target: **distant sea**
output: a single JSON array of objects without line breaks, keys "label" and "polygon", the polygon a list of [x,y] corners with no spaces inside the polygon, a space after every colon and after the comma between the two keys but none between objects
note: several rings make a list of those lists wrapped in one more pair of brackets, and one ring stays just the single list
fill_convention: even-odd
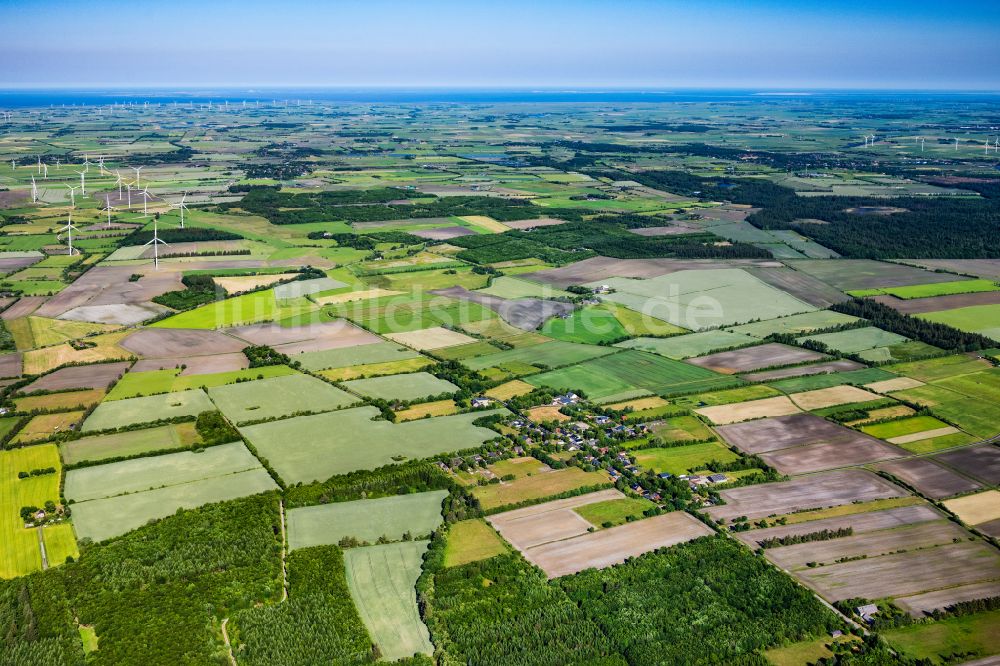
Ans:
[{"label": "distant sea", "polygon": [[290,104],[314,102],[397,104],[431,103],[474,104],[546,103],[641,103],[772,102],[783,100],[799,102],[817,101],[828,102],[941,102],[1000,103],[1000,92],[811,90],[663,89],[579,89],[454,89],[432,88],[409,89],[371,88],[323,88],[303,89],[257,88],[66,89],[0,90],[0,108],[108,105],[114,103],[225,103],[286,101]]}]

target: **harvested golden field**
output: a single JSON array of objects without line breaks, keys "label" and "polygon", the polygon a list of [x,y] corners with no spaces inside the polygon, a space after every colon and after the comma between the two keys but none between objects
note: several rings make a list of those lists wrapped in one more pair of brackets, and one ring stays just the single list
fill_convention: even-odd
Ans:
[{"label": "harvested golden field", "polygon": [[136,358],[133,354],[122,348],[119,344],[131,331],[119,331],[112,333],[102,334],[87,339],[87,343],[92,343],[96,346],[78,350],[67,343],[30,351],[24,353],[24,374],[40,374],[64,364],[71,363],[92,363],[108,360],[123,360]]},{"label": "harvested golden field", "polygon": [[800,408],[809,411],[844,404],[866,402],[878,400],[881,396],[856,387],[848,385],[837,386],[794,394],[791,398]]},{"label": "harvested golden field", "polygon": [[728,424],[760,418],[790,415],[801,411],[787,396],[779,396],[746,402],[700,408],[694,411],[708,418],[716,425]]},{"label": "harvested golden field", "polygon": [[395,412],[397,422],[414,420],[426,417],[443,416],[457,413],[459,408],[453,400],[447,399],[414,405],[406,409]]},{"label": "harvested golden field", "polygon": [[945,507],[957,515],[968,524],[974,525],[1000,519],[1000,491],[993,490],[961,497],[944,502]]},{"label": "harvested golden field", "polygon": [[521,380],[512,380],[488,390],[485,393],[486,396],[497,400],[506,400],[535,391],[535,387]]}]

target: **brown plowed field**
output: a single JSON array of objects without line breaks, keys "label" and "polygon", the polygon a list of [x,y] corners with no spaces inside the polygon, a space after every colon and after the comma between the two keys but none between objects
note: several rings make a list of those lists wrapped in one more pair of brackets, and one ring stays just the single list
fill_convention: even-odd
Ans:
[{"label": "brown plowed field", "polygon": [[775,366],[796,364],[828,358],[826,355],[811,351],[778,343],[769,343],[761,345],[688,359],[686,362],[722,373],[729,374],[752,371],[757,369]]},{"label": "brown plowed field", "polygon": [[936,499],[940,499],[979,489],[981,485],[948,469],[937,464],[929,459],[917,458],[895,461],[882,464],[877,468],[893,475],[914,488],[924,495]]},{"label": "brown plowed field", "polygon": [[903,489],[865,470],[842,470],[793,479],[789,481],[722,490],[720,494],[728,504],[708,508],[705,512],[714,518],[726,520],[745,515],[751,519],[764,517],[774,514],[783,514],[808,509],[837,506],[857,502],[888,498],[903,497],[908,495]]}]

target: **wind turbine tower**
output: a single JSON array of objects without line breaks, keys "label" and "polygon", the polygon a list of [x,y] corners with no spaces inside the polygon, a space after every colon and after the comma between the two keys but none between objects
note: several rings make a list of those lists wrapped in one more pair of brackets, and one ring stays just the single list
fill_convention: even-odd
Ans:
[{"label": "wind turbine tower", "polygon": [[185,191],[180,202],[176,204],[171,204],[171,207],[178,209],[180,214],[180,228],[184,230],[184,212],[187,208],[185,203],[187,192]]},{"label": "wind turbine tower", "polygon": [[66,187],[68,188],[70,192],[71,202],[71,207],[75,208],[75,190],[79,188],[66,185],[68,186]]},{"label": "wind turbine tower", "polygon": [[156,217],[154,220],[154,234],[152,239],[143,245],[148,245],[152,244],[154,252],[154,270],[158,270],[158,244],[168,245],[169,244],[158,238],[158,230]]},{"label": "wind turbine tower", "polygon": [[140,166],[138,167],[131,167],[136,173],[136,179],[135,183],[136,189],[138,189],[140,185],[140,172],[143,167],[144,166]]},{"label": "wind turbine tower", "polygon": [[112,207],[110,203],[110,195],[106,194],[106,200],[107,222],[107,226],[110,230],[112,224],[111,219]]},{"label": "wind turbine tower", "polygon": [[78,229],[72,222],[71,211],[68,211],[68,220],[67,225],[59,230],[60,232],[67,231],[68,251],[69,255],[73,255],[74,252],[72,242],[72,232],[74,229]]}]

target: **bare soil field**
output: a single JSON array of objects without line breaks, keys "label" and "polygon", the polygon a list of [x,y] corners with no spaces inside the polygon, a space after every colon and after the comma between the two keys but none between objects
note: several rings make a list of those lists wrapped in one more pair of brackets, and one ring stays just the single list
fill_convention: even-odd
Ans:
[{"label": "bare soil field", "polygon": [[819,374],[851,371],[860,369],[866,366],[851,360],[842,359],[833,361],[818,363],[814,364],[746,374],[740,375],[743,379],[753,382],[766,382],[789,378]]},{"label": "bare soil field", "polygon": [[890,462],[879,465],[878,469],[893,475],[925,495],[934,499],[940,499],[954,495],[980,489],[981,485],[938,464],[929,459],[919,458]]},{"label": "bare soil field", "polygon": [[809,509],[837,506],[854,502],[890,498],[903,497],[908,494],[901,488],[865,470],[841,470],[794,479],[789,481],[729,489],[719,492],[728,504],[707,508],[706,512],[714,518],[727,520],[744,515],[751,519]]},{"label": "bare soil field", "polygon": [[[56,318],[84,307],[105,306],[135,306],[149,311],[144,318],[148,318],[167,309],[150,302],[152,298],[170,291],[184,289],[181,279],[182,273],[162,263],[159,271],[154,271],[151,266],[95,266],[37,310],[37,315]],[[100,310],[84,310],[75,314],[110,315],[115,312],[113,308],[104,308]],[[137,323],[142,320],[122,322],[102,319],[102,323]],[[128,280],[132,274],[142,274],[141,278],[135,282]],[[83,318],[71,315],[66,318],[79,319]],[[184,264],[190,269],[195,265]]]},{"label": "bare soil field", "polygon": [[837,289],[808,274],[785,267],[762,267],[748,269],[751,274],[774,287],[786,292],[813,306],[825,309],[832,305],[849,299],[849,297]]},{"label": "bare soil field", "polygon": [[854,465],[860,465],[895,458],[906,455],[905,451],[858,432],[859,437],[834,443],[829,442],[812,444],[761,454],[761,458],[780,472],[790,475],[804,474]]},{"label": "bare soil field", "polygon": [[5,190],[0,193],[0,208],[13,208],[18,207],[29,199],[29,194],[27,190]]},{"label": "bare soil field", "polygon": [[70,389],[91,389],[106,388],[114,381],[122,375],[131,364],[130,361],[82,366],[73,366],[62,368],[54,372],[39,378],[21,390],[24,394],[42,390],[51,391],[60,391]]},{"label": "bare soil field", "polygon": [[727,442],[750,454],[757,454],[809,444],[824,443],[835,445],[847,444],[853,441],[881,441],[811,414],[801,413],[718,427],[717,431]]},{"label": "bare soil field", "polygon": [[833,564],[839,558],[874,557],[890,554],[903,549],[910,550],[949,543],[954,539],[963,540],[969,533],[953,522],[942,520],[822,541],[799,544],[765,550],[768,559],[781,567],[789,570],[805,567],[808,562],[823,564]]},{"label": "bare soil field", "polygon": [[765,267],[782,267],[779,262],[772,260],[761,260],[739,259],[729,261],[690,259],[617,259],[605,257],[594,257],[562,267],[522,275],[523,278],[563,288],[572,285],[596,281],[612,277],[641,278],[651,278],[683,270],[696,270]]},{"label": "bare soil field", "polygon": [[708,527],[686,512],[676,511],[615,527],[543,544],[529,549],[523,553],[528,560],[543,569],[550,579],[575,573],[590,568],[604,568],[622,563],[627,559],[663,547],[670,546],[714,533]]},{"label": "bare soil field", "polygon": [[415,331],[387,334],[385,337],[399,343],[420,351],[438,349],[476,342],[476,339],[459,332],[441,327],[434,327]]},{"label": "bare soil field", "polygon": [[39,296],[33,297],[22,297],[15,303],[2,312],[0,316],[3,320],[10,320],[28,316],[34,313],[49,297]]},{"label": "bare soil field", "polygon": [[0,257],[0,274],[10,274],[32,265],[42,260],[44,257],[40,255],[38,256],[24,256]]},{"label": "bare soil field", "polygon": [[954,468],[963,473],[991,485],[1000,485],[1000,447],[990,444],[983,445],[960,449],[935,456],[936,460]]},{"label": "bare soil field", "polygon": [[791,398],[800,408],[808,411],[845,404],[878,400],[880,396],[856,387],[848,385],[843,385],[793,394]]},{"label": "bare soil field", "polygon": [[[897,597],[894,602],[915,617],[923,617],[925,613],[961,602],[1000,596],[1000,581],[991,581],[948,588],[905,597]],[[1000,663],[1000,657],[997,657],[998,663]]]},{"label": "bare soil field", "polygon": [[539,227],[561,225],[567,222],[563,220],[554,218],[541,218],[537,219],[522,220],[503,222],[504,226],[514,229],[520,230],[531,229]]},{"label": "bare soil field", "polygon": [[211,330],[146,328],[129,335],[120,343],[122,347],[144,358],[183,358],[240,352],[247,345],[240,341],[223,333]]},{"label": "bare soil field", "polygon": [[496,530],[510,543],[521,552],[538,545],[586,533],[592,525],[571,509],[598,502],[625,498],[618,490],[609,489],[566,499],[556,500],[537,505],[498,514],[486,518]]},{"label": "bare soil field", "polygon": [[476,234],[473,230],[460,226],[452,226],[433,229],[416,230],[408,232],[412,235],[431,240],[448,240],[454,238]]},{"label": "bare soil field", "polygon": [[1000,259],[920,259],[916,260],[902,260],[906,263],[934,270],[941,269],[947,271],[969,275],[974,275],[980,278],[989,279],[1000,279]]},{"label": "bare soil field", "polygon": [[976,529],[988,535],[996,538],[1000,538],[1000,518],[976,525]]},{"label": "bare soil field", "polygon": [[958,294],[910,299],[901,299],[888,295],[875,295],[874,300],[891,307],[904,314],[917,314],[947,310],[965,307],[983,305],[1000,304],[1000,291],[987,291],[967,294]]},{"label": "bare soil field", "polygon": [[22,373],[22,354],[19,352],[0,355],[0,377],[19,377]]},{"label": "bare soil field", "polygon": [[145,359],[137,361],[133,368],[134,372],[169,369],[184,366],[180,376],[220,373],[249,368],[249,360],[242,352],[235,353],[219,354],[202,356],[161,358],[155,359]]},{"label": "bare soil field", "polygon": [[308,324],[303,326],[284,326],[274,323],[259,324],[237,327],[229,330],[229,334],[253,344],[265,344],[273,347],[283,353],[291,355],[301,352],[326,350],[380,342],[381,338],[345,320],[336,320],[329,322]]},{"label": "bare soil field", "polygon": [[521,330],[532,331],[536,329],[549,318],[570,313],[574,308],[573,304],[558,301],[535,299],[506,299],[486,294],[470,291],[462,287],[451,287],[446,289],[432,291],[429,293],[475,302],[496,312],[507,322]]},{"label": "bare soil field", "polygon": [[798,413],[799,409],[795,406],[787,396],[778,396],[767,398],[744,402],[698,408],[694,411],[712,421],[713,424],[729,424],[767,417],[778,417]]},{"label": "bare soil field", "polygon": [[804,363],[828,358],[825,354],[777,343],[769,343],[756,346],[687,359],[686,362],[725,374],[732,374],[751,371],[768,367]]},{"label": "bare soil field", "polygon": [[948,586],[979,582],[1000,576],[1000,557],[993,548],[981,542],[964,542],[927,549],[853,561],[804,570],[796,573],[803,581],[831,602],[858,596],[873,599],[911,595]]},{"label": "bare soil field", "polygon": [[807,534],[824,530],[836,530],[851,527],[855,535],[931,521],[942,520],[945,516],[929,504],[899,507],[813,521],[734,533],[736,537],[752,548],[757,548],[762,541],[794,535]]},{"label": "bare soil field", "polygon": [[780,368],[776,370],[766,370],[762,372],[752,372],[739,376],[749,382],[770,382],[793,377],[804,377],[808,375],[820,375],[835,372],[848,372],[866,367],[856,361],[850,361],[846,359],[841,359],[836,361],[827,361],[823,363],[815,363],[811,365],[799,365],[789,368]]}]

